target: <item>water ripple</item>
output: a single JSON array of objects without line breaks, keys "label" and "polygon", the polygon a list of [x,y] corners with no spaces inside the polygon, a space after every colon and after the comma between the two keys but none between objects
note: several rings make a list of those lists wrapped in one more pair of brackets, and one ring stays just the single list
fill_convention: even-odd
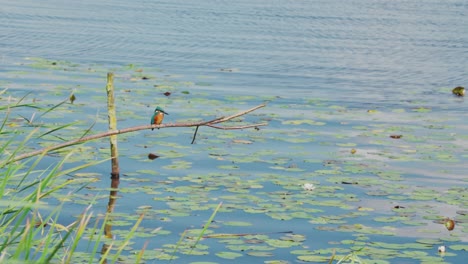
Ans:
[{"label": "water ripple", "polygon": [[21,57],[35,56],[70,60],[88,63],[103,62],[115,64],[138,63],[165,68],[172,68],[182,72],[211,72],[217,69],[228,67],[238,68],[248,80],[238,80],[242,83],[267,83],[270,77],[283,86],[273,89],[313,89],[303,81],[313,81],[315,87],[334,89],[338,86],[360,95],[362,89],[368,92],[377,89],[406,89],[431,85],[452,85],[468,82],[466,75],[468,48],[468,18],[464,14],[468,13],[468,4],[461,0],[443,1],[430,0],[425,2],[358,0],[345,1],[331,0],[314,1],[314,6],[308,1],[233,1],[218,0],[189,2],[144,0],[136,3],[125,1],[80,1],[71,3],[55,0],[37,2],[32,0],[10,3],[3,6],[0,18],[0,52],[2,56]]}]

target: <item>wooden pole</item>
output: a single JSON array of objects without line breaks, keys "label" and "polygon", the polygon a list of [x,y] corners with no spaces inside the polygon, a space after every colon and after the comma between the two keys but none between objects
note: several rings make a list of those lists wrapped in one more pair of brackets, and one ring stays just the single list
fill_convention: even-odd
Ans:
[{"label": "wooden pole", "polygon": [[[107,209],[107,213],[109,214],[113,213],[115,206],[117,198],[118,193],[119,183],[120,181],[118,177],[111,176],[111,189],[109,195],[109,199]],[[113,237],[112,232],[112,223],[113,217],[109,216],[107,221],[106,221],[104,230],[104,234],[107,238],[111,238]]]},{"label": "wooden pole", "polygon": [[[117,122],[115,106],[114,91],[114,85],[113,83],[114,75],[111,71],[107,75],[107,85],[106,85],[108,109],[109,131],[113,131],[117,130]],[[117,139],[117,135],[110,135],[111,160],[112,166],[111,178],[119,178],[119,169],[118,154]]]},{"label": "wooden pole", "polygon": [[[114,210],[118,189],[119,183],[119,167],[118,156],[117,139],[117,135],[110,135],[111,165],[112,170],[111,175],[111,188],[107,210],[107,213],[111,214]],[[109,127],[109,131],[117,130],[117,122],[115,106],[114,88],[113,81],[114,74],[110,72],[107,75],[107,86],[106,84],[107,98]],[[105,225],[104,233],[107,238],[112,238],[112,217],[109,217]],[[104,251],[107,246],[105,243],[103,246]]]}]

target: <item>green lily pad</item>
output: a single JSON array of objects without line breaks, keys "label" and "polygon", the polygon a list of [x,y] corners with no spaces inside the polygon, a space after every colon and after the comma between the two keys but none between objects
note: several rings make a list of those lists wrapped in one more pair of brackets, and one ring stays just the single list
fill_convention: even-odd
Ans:
[{"label": "green lily pad", "polygon": [[252,224],[248,222],[236,221],[231,221],[227,222],[222,223],[227,226],[251,226]]},{"label": "green lily pad", "polygon": [[288,120],[281,123],[284,125],[299,125],[303,124],[316,125],[321,126],[326,124],[322,122],[319,122],[311,120]]},{"label": "green lily pad", "polygon": [[235,259],[240,257],[244,255],[239,253],[233,252],[227,252],[223,251],[225,252],[220,252],[216,253],[216,256],[226,259]]},{"label": "green lily pad", "polygon": [[293,241],[289,240],[273,239],[267,239],[265,242],[269,245],[273,247],[280,248],[287,248],[300,245],[300,242]]},{"label": "green lily pad", "polygon": [[451,245],[448,247],[452,250],[459,251],[468,251],[468,245],[466,244],[459,244],[455,245]]},{"label": "green lily pad", "polygon": [[301,256],[297,256],[297,259],[301,261],[307,262],[320,263],[328,263],[331,258],[331,256],[310,255],[309,255],[299,255]]},{"label": "green lily pad", "polygon": [[247,253],[247,255],[257,257],[271,257],[275,255],[271,252],[255,251],[251,251]]}]

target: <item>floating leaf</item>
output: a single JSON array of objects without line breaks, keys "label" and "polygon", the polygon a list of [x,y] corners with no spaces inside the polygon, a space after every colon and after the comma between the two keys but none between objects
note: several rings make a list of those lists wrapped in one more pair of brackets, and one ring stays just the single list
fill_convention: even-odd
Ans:
[{"label": "floating leaf", "polygon": [[101,177],[102,175],[103,174],[92,172],[78,172],[80,173],[75,173],[74,176],[79,177]]},{"label": "floating leaf", "polygon": [[163,166],[164,169],[179,169],[177,170],[183,169],[187,169],[191,168],[191,164],[193,163],[189,162],[180,160],[175,160],[169,165]]},{"label": "floating leaf", "polygon": [[407,217],[391,216],[387,217],[378,217],[374,218],[375,221],[382,222],[395,222],[405,220],[407,219]]},{"label": "floating leaf", "polygon": [[458,244],[456,245],[451,245],[448,247],[452,250],[461,251],[468,251],[468,244]]},{"label": "floating leaf", "polygon": [[426,113],[431,111],[431,109],[427,107],[421,107],[413,109],[413,111],[422,113]]},{"label": "floating leaf", "polygon": [[251,251],[247,253],[247,255],[257,257],[271,257],[275,255],[271,252],[267,252],[255,251]]},{"label": "floating leaf", "polygon": [[253,142],[248,140],[244,140],[236,139],[231,141],[234,143],[239,144],[252,144]]},{"label": "floating leaf", "polygon": [[234,221],[231,221],[227,222],[222,223],[227,226],[251,226],[252,224],[248,222]]},{"label": "floating leaf", "polygon": [[285,125],[298,125],[305,124],[321,126],[326,124],[323,122],[319,122],[311,120],[306,119],[304,120],[291,120],[283,121],[282,124]]},{"label": "floating leaf", "polygon": [[321,262],[328,263],[331,257],[332,256],[328,256],[312,255],[301,255],[297,257],[298,260],[306,262],[320,263]]},{"label": "floating leaf", "polygon": [[234,252],[219,252],[215,254],[218,255],[216,256],[226,259],[235,259],[239,257],[244,256],[242,254]]},{"label": "floating leaf", "polygon": [[335,145],[342,147],[352,147],[356,146],[356,143],[338,143]]},{"label": "floating leaf", "polygon": [[268,239],[265,242],[269,245],[273,247],[280,248],[287,248],[300,245],[300,242],[293,241],[289,240]]}]

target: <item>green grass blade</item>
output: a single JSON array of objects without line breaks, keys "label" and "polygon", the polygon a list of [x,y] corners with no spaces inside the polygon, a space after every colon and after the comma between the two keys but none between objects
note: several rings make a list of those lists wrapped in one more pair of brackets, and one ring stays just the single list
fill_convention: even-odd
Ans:
[{"label": "green grass blade", "polygon": [[38,136],[37,138],[41,138],[56,131],[72,126],[77,124],[81,123],[81,121],[78,121],[74,122],[59,126],[52,129]]},{"label": "green grass blade", "polygon": [[71,263],[71,259],[74,252],[75,252],[76,248],[78,245],[78,243],[81,239],[92,216],[92,213],[88,211],[91,207],[91,206],[90,204],[85,210],[80,217],[77,228],[76,229],[76,234],[72,244],[69,249],[67,253],[68,256],[64,263]]},{"label": "green grass blade", "polygon": [[[110,213],[106,213],[97,237],[94,247],[90,256],[89,263],[93,263],[93,259],[97,252],[98,252],[98,248],[100,244],[101,238],[103,237],[106,224],[108,220]],[[101,260],[105,259],[105,255],[106,257],[110,250],[110,248],[101,258]],[[94,232],[93,232],[90,238],[90,242],[91,242],[94,235]],[[96,219],[96,222],[95,227],[96,227],[98,223],[98,219]],[[96,228],[92,229],[95,230]]]},{"label": "green grass blade", "polygon": [[91,129],[95,126],[96,122],[96,119],[87,130],[81,135],[80,139],[88,135],[91,131]]},{"label": "green grass blade", "polygon": [[[50,214],[44,219],[40,221],[41,225],[37,227],[36,236],[39,232],[43,232],[44,228],[44,223],[50,226],[46,236],[41,239],[41,243],[36,249],[33,259],[39,257],[39,263],[43,262],[49,251],[53,246],[54,239],[58,233],[56,230],[56,224],[61,211],[63,207],[63,203],[54,209],[52,213]],[[53,222],[51,219],[55,216]],[[37,255],[42,254],[39,256]]]},{"label": "green grass blade", "polygon": [[68,98],[59,103],[53,106],[40,115],[40,117],[41,117],[52,111],[57,108],[66,103],[70,100]]},{"label": "green grass blade", "polygon": [[119,247],[112,260],[112,263],[116,263],[120,255],[123,250],[127,245],[130,240],[133,236],[139,225],[143,219],[144,218],[144,214],[140,214],[140,216],[135,224],[127,235],[122,245]]},{"label": "green grass blade", "polygon": [[49,254],[44,263],[50,263],[54,256],[55,256],[59,249],[63,247],[63,245],[68,238],[69,237],[76,226],[77,225],[73,225],[71,231],[70,229],[55,247],[54,247],[53,251]]},{"label": "green grass blade", "polygon": [[211,216],[208,220],[204,226],[203,230],[201,232],[197,238],[197,239],[192,247],[192,248],[189,254],[191,253],[203,236],[205,232],[209,227],[212,222],[218,211],[221,207],[222,206],[222,202],[221,201],[215,209]]},{"label": "green grass blade", "polygon": [[181,235],[178,242],[177,243],[175,248],[171,255],[170,260],[171,261],[172,261],[176,253],[182,242],[184,238],[186,233],[187,233],[187,228]]}]

